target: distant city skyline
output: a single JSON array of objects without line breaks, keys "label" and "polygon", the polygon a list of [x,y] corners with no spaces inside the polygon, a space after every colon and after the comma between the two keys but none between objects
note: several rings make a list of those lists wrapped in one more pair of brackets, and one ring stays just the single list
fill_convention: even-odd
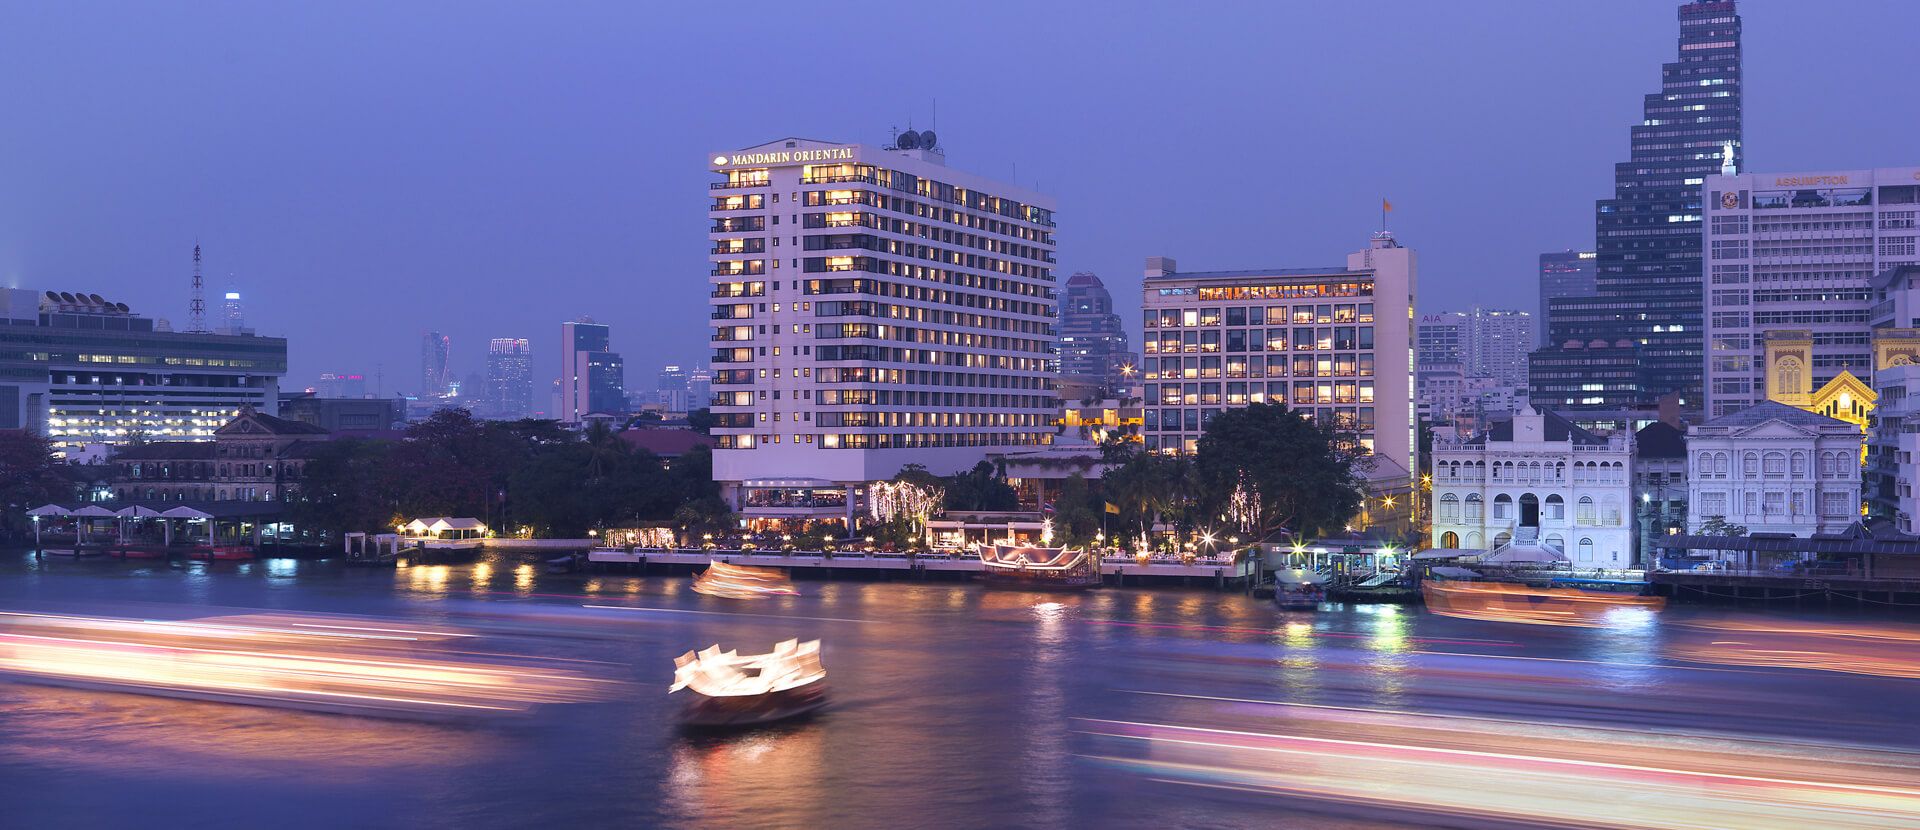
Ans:
[{"label": "distant city skyline", "polygon": [[[1188,15],[1169,8],[1110,16],[1089,5],[995,6],[928,32],[935,45],[967,43],[982,52],[966,79],[875,76],[858,99],[822,99],[813,80],[771,73],[775,56],[746,53],[674,86],[686,66],[708,64],[700,10],[469,8],[453,31],[433,9],[403,7],[363,19],[319,8],[19,6],[0,38],[0,69],[34,82],[0,88],[0,106],[35,128],[0,135],[0,281],[24,287],[85,286],[185,329],[192,245],[205,245],[210,317],[228,284],[245,293],[249,327],[290,340],[290,375],[304,385],[328,370],[383,377],[389,394],[414,386],[421,329],[449,334],[455,378],[483,369],[486,341],[501,332],[530,332],[536,354],[559,354],[556,322],[591,313],[614,326],[613,350],[659,363],[699,364],[705,353],[705,242],[671,195],[702,187],[700,155],[765,139],[765,128],[883,144],[892,129],[937,122],[954,162],[1060,196],[1059,273],[1100,272],[1117,298],[1136,297],[1139,260],[1154,251],[1202,251],[1218,266],[1340,262],[1356,233],[1377,227],[1379,197],[1393,199],[1392,230],[1423,253],[1422,308],[1531,307],[1539,252],[1593,249],[1593,202],[1612,193],[1611,165],[1628,156],[1625,134],[1661,63],[1673,60],[1674,1],[1585,4],[1501,4],[1473,14],[1435,3],[1253,8],[1231,15]],[[1920,115],[1895,106],[1920,64],[1905,38],[1920,22],[1915,3],[1746,5],[1745,166],[1765,170],[1862,169],[1915,163],[1909,141]],[[1269,157],[1293,194],[1225,214],[1209,209],[1245,171],[1204,172],[1181,162],[1208,155],[1250,164]],[[749,16],[738,23],[749,37],[831,38],[833,21]],[[1876,130],[1838,130],[1812,113],[1876,112]],[[1046,99],[1006,101],[1000,91],[1038,75],[1053,79]],[[717,91],[749,87],[761,101],[749,113],[712,106]],[[475,68],[500,59],[553,69],[510,81]],[[1847,49],[1805,50],[1805,31],[1847,30]],[[1112,43],[1148,45],[1183,72],[1169,74]],[[1318,32],[1288,50],[1266,49],[1261,32]],[[630,87],[650,90],[644,114],[607,104]],[[926,9],[875,7],[882,19],[917,27]],[[1124,298],[1119,312],[1137,339],[1138,316]],[[1349,42],[1368,42],[1371,60],[1351,61]],[[1010,30],[997,10],[1018,8],[1024,25]],[[181,50],[214,31],[218,48]],[[419,48],[419,32],[439,32],[434,49]],[[592,124],[572,133],[534,125]],[[379,139],[355,125],[385,123]],[[553,380],[543,359],[535,385]]]}]

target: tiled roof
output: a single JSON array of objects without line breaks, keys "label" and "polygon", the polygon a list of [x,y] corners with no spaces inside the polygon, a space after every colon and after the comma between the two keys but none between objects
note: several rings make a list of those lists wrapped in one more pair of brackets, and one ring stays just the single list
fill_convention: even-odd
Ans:
[{"label": "tiled roof", "polygon": [[1768,400],[1709,420],[1703,425],[1711,427],[1729,427],[1752,426],[1771,420],[1778,420],[1789,424],[1812,427],[1838,425],[1852,426],[1844,421],[1774,401]]},{"label": "tiled roof", "polygon": [[1636,433],[1635,456],[1642,458],[1684,458],[1686,453],[1685,433],[1665,422],[1656,421],[1644,427]]}]

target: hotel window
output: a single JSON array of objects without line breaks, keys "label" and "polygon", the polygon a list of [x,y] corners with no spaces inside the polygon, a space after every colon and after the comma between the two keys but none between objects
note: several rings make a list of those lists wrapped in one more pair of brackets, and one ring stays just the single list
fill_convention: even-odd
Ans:
[{"label": "hotel window", "polygon": [[1267,328],[1266,333],[1266,350],[1271,351],[1286,351],[1288,339],[1286,328]]},{"label": "hotel window", "polygon": [[1293,309],[1291,317],[1291,322],[1295,324],[1310,324],[1314,322],[1313,306],[1298,306]]}]

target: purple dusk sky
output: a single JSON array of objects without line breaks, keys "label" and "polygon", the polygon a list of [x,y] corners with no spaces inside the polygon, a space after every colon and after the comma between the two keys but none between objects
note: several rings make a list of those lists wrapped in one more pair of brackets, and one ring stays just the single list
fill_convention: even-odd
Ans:
[{"label": "purple dusk sky", "polygon": [[[1191,269],[1338,264],[1377,227],[1380,197],[1393,200],[1392,229],[1421,255],[1423,311],[1477,304],[1533,309],[1537,253],[1593,244],[1593,201],[1610,193],[1612,164],[1626,159],[1627,130],[1676,49],[1676,2],[1138,3],[624,3],[11,3],[0,21],[0,281],[22,287],[87,290],[183,324],[193,244],[204,244],[210,297],[238,289],[259,332],[290,337],[292,389],[327,371],[384,372],[386,392],[416,391],[420,331],[451,334],[456,378],[481,369],[487,337],[533,337],[539,389],[556,374],[559,323],[585,313],[611,324],[633,388],[650,388],[659,364],[705,360],[707,156],[788,135],[883,145],[891,127],[928,127],[935,100],[950,165],[1032,186],[1059,198],[1060,275],[1091,269],[1107,280],[1134,330],[1142,257],[1164,253]],[[1791,3],[1745,2],[1746,158],[1758,172],[1920,164],[1916,2]]]}]

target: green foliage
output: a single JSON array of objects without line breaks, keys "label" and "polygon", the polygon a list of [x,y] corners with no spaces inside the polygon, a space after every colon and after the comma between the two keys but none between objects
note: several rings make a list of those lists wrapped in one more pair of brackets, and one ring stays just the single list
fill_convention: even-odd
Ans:
[{"label": "green foliage", "polygon": [[1251,530],[1258,539],[1284,528],[1311,536],[1339,530],[1358,512],[1363,492],[1353,468],[1360,455],[1350,437],[1308,420],[1278,404],[1266,403],[1222,411],[1212,419],[1198,443],[1193,465],[1201,496],[1202,517],[1221,524],[1230,496],[1242,480],[1254,487],[1260,507],[1259,520]]},{"label": "green foliage", "polygon": [[1700,535],[1713,536],[1746,536],[1749,531],[1747,526],[1729,523],[1723,515],[1714,515],[1704,517],[1700,530]]},{"label": "green foliage", "polygon": [[437,515],[477,517],[503,531],[529,525],[545,536],[583,537],[589,529],[665,520],[720,529],[730,516],[711,479],[711,454],[703,447],[689,452],[668,469],[656,455],[632,448],[605,424],[596,424],[583,434],[566,431],[553,421],[486,422],[476,420],[463,411],[447,410],[409,428],[403,442],[345,440],[322,443],[307,465],[299,496],[291,505],[296,523],[329,531],[381,531],[398,519]]},{"label": "green foliage", "polygon": [[709,408],[703,407],[690,411],[687,416],[688,425],[693,430],[705,435],[710,435],[716,419]]},{"label": "green foliage", "polygon": [[942,478],[941,484],[945,489],[945,507],[949,510],[974,511],[1010,511],[1018,508],[1017,492],[1005,481],[1004,471],[983,460],[970,470]]},{"label": "green foliage", "polygon": [[75,494],[75,485],[56,472],[50,441],[28,430],[0,430],[0,505],[4,505],[6,519],[10,521],[28,510],[50,502],[71,499]]}]

